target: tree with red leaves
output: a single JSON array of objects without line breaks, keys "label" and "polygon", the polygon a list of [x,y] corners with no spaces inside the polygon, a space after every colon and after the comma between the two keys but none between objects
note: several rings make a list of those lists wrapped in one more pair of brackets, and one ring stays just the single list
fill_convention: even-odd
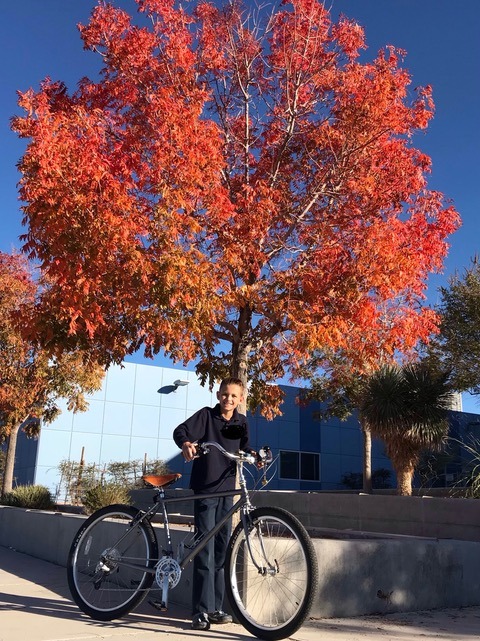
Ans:
[{"label": "tree with red leaves", "polygon": [[270,11],[234,1],[221,6],[203,1],[177,6],[172,0],[137,0],[139,19],[112,4],[100,2],[80,32],[85,48],[102,56],[101,80],[82,79],[71,96],[62,82],[46,79],[39,90],[19,94],[25,115],[13,119],[13,129],[29,143],[19,164],[26,231],[24,251],[40,263],[51,284],[39,300],[34,331],[50,349],[90,347],[104,363],[117,362],[141,348],[148,357],[162,350],[174,359],[197,362],[197,372],[209,382],[228,373],[250,382],[250,406],[261,404],[268,418],[278,412],[281,394],[271,383],[288,374],[295,378],[312,352],[349,349],[353,367],[368,367],[377,359],[379,343],[391,354],[409,349],[435,329],[436,314],[421,305],[429,273],[440,270],[447,251],[447,237],[459,226],[458,214],[440,193],[427,189],[430,159],[411,144],[414,133],[426,128],[434,110],[430,87],[410,89],[411,77],[401,65],[405,53],[389,45],[370,62],[358,61],[365,42],[363,27],[345,17],[333,24],[328,10],[318,0],[294,0]]},{"label": "tree with red leaves", "polygon": [[47,350],[25,339],[22,334],[23,324],[33,312],[38,286],[24,257],[20,255],[0,253],[0,441],[8,441],[1,488],[2,495],[12,490],[16,447],[18,435],[21,428],[31,437],[39,435],[40,420],[51,422],[60,412],[57,402],[61,398],[66,399],[70,410],[83,412],[88,406],[84,395],[99,390],[105,371],[85,353],[63,353],[57,357],[51,356]]}]

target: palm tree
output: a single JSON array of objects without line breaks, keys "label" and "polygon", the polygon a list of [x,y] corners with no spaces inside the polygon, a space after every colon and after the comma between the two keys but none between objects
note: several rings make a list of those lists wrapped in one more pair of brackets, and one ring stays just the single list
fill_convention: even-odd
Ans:
[{"label": "palm tree", "polygon": [[401,367],[397,365],[385,365],[368,377],[362,395],[359,408],[361,424],[371,431],[372,436],[379,438],[385,443],[387,454],[391,461],[397,476],[397,493],[401,495],[411,495],[413,475],[421,453],[425,450],[438,449],[448,436],[448,424],[447,411],[451,404],[452,395],[447,373],[433,373],[419,362]]}]

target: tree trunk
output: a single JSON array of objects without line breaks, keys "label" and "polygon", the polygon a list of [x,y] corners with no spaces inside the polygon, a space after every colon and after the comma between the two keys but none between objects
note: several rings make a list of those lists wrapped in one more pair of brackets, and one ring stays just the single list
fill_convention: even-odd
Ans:
[{"label": "tree trunk", "polygon": [[[232,355],[232,368],[231,375],[241,380],[244,387],[244,401],[238,405],[238,412],[246,416],[247,412],[248,372],[248,357],[250,352],[251,346],[245,341],[233,346]],[[240,521],[240,512],[238,512],[232,516],[231,522],[232,530],[234,529]],[[235,486],[237,490],[240,487],[238,475],[237,474]]]},{"label": "tree trunk", "polygon": [[371,432],[369,428],[364,425],[362,426],[363,444],[363,492],[370,494],[372,491],[372,476],[371,455],[372,441]]},{"label": "tree trunk", "polygon": [[415,467],[411,464],[405,464],[396,468],[397,484],[397,494],[403,496],[412,496],[412,483]]},{"label": "tree trunk", "polygon": [[232,353],[232,368],[231,375],[241,380],[243,384],[245,392],[244,395],[244,402],[238,406],[238,411],[242,414],[246,415],[247,411],[248,374],[248,360],[251,349],[251,344],[244,340],[238,344],[233,346]]},{"label": "tree trunk", "polygon": [[11,492],[13,487],[13,475],[14,471],[15,457],[18,434],[22,423],[18,422],[12,429],[8,438],[8,445],[6,455],[1,494],[3,496],[9,492]]}]

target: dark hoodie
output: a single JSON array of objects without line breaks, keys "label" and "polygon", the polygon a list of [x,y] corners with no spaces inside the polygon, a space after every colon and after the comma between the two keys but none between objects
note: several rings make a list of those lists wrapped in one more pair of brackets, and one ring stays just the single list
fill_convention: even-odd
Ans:
[{"label": "dark hoodie", "polygon": [[[173,435],[174,441],[180,449],[186,441],[201,443],[207,441],[214,441],[222,446],[229,452],[234,453],[239,450],[250,451],[248,425],[246,417],[235,410],[230,420],[225,419],[221,414],[221,409],[218,403],[214,408],[205,407],[194,414],[174,430]],[[209,453],[194,460],[191,475],[190,488],[197,493],[204,493],[230,490],[235,489],[235,481],[236,467],[235,462],[227,458],[217,448],[211,447]]]}]

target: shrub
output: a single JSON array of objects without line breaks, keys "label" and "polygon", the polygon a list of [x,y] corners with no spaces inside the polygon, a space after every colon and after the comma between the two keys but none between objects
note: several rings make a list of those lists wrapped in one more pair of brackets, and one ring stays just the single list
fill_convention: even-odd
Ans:
[{"label": "shrub", "polygon": [[89,489],[97,485],[101,482],[101,472],[95,464],[86,464],[82,462],[63,460],[59,463],[60,479],[60,486],[57,492],[57,500],[63,486],[64,490],[64,502],[69,501],[75,505],[81,504],[81,496]]},{"label": "shrub", "polygon": [[106,506],[117,503],[124,504],[130,504],[131,501],[128,489],[121,485],[111,482],[106,482],[87,489],[82,499],[84,510],[88,515],[99,509]]},{"label": "shrub", "polygon": [[390,489],[392,486],[391,478],[393,473],[389,470],[384,468],[380,468],[373,471],[372,476],[372,487],[375,489]]},{"label": "shrub", "polygon": [[23,486],[18,486],[10,492],[5,494],[2,499],[2,503],[6,505],[33,509],[52,510],[55,506],[51,493],[46,487],[39,485],[27,485]]},{"label": "shrub", "polygon": [[[372,485],[373,489],[387,489],[391,488],[391,471],[383,468],[380,468],[372,472]],[[357,490],[361,490],[363,486],[363,474],[352,472],[353,473],[344,474],[341,479],[341,484],[350,489]]]},{"label": "shrub", "polygon": [[342,485],[350,489],[354,490],[361,489],[363,484],[363,473],[358,473],[353,472],[346,474],[342,475],[341,480]]},{"label": "shrub", "polygon": [[167,462],[158,459],[148,461],[134,460],[126,462],[112,462],[100,465],[66,460],[60,461],[59,470],[61,475],[60,482],[57,492],[57,499],[62,493],[64,502],[71,502],[76,505],[83,502],[82,497],[95,488],[101,485],[112,485],[121,486],[131,489],[143,487],[141,479],[143,474],[164,474],[169,472]]},{"label": "shrub", "polygon": [[456,486],[466,486],[466,496],[472,498],[480,498],[480,440],[473,435],[469,435],[466,441],[459,441],[464,453],[464,458],[463,469]]}]

